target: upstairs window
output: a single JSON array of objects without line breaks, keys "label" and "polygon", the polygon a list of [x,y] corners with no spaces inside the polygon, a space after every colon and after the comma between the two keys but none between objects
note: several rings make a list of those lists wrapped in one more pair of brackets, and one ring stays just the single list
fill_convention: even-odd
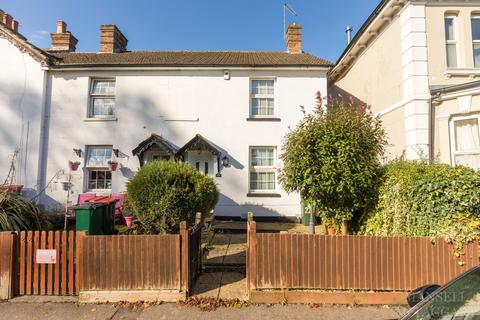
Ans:
[{"label": "upstairs window", "polygon": [[476,68],[480,68],[480,15],[472,15],[471,19],[472,37],[473,56],[474,62],[474,67]]},{"label": "upstairs window", "polygon": [[251,80],[251,117],[270,117],[274,116],[275,112],[274,107],[274,80],[269,80],[267,79],[263,80],[257,79],[259,80]]},{"label": "upstairs window", "polygon": [[92,118],[110,118],[114,117],[115,99],[115,80],[109,79],[94,79],[92,81],[90,95],[90,104],[88,117]]},{"label": "upstairs window", "polygon": [[271,192],[276,190],[276,174],[275,147],[250,147],[250,192]]},{"label": "upstairs window", "polygon": [[451,125],[452,157],[454,165],[464,165],[476,169],[480,169],[480,131],[479,127],[480,121],[480,114],[477,115],[456,117],[451,120]]},{"label": "upstairs window", "polygon": [[447,15],[444,20],[445,24],[445,29],[446,51],[446,60],[448,68],[457,68],[457,46],[456,23],[456,16],[452,15]]}]

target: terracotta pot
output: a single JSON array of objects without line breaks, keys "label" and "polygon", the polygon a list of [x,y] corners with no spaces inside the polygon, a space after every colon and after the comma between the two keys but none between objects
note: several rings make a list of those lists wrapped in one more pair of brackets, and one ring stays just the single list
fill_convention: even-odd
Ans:
[{"label": "terracotta pot", "polygon": [[107,166],[109,167],[109,171],[116,171],[118,164],[119,163],[111,163]]},{"label": "terracotta pot", "polygon": [[69,167],[71,171],[77,171],[80,164],[81,163],[69,163]]},{"label": "terracotta pot", "polygon": [[133,224],[134,217],[132,216],[126,216],[124,217],[127,227],[130,228],[131,228]]},{"label": "terracotta pot", "polygon": [[330,235],[336,235],[336,231],[335,227],[331,226],[328,226],[327,230],[327,234]]}]

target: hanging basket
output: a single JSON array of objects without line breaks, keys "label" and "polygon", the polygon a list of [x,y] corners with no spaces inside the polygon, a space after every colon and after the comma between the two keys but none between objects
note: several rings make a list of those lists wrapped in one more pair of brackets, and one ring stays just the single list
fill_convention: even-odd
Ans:
[{"label": "hanging basket", "polygon": [[77,171],[80,164],[80,162],[73,162],[69,161],[69,169],[72,171]]},{"label": "hanging basket", "polygon": [[109,162],[108,165],[109,171],[113,172],[116,171],[117,167],[118,167],[118,163],[116,162]]}]

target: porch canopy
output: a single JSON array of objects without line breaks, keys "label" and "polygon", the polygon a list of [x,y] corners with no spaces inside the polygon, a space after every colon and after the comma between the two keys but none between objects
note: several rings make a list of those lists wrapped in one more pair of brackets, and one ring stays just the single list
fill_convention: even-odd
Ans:
[{"label": "porch canopy", "polygon": [[186,154],[190,151],[207,151],[217,158],[217,172],[216,176],[219,177],[221,176],[220,170],[221,166],[221,160],[222,150],[217,146],[213,143],[199,134],[196,134],[194,138],[193,138],[177,151],[176,156],[184,161]]},{"label": "porch canopy", "polygon": [[170,155],[175,156],[179,150],[174,144],[168,141],[162,137],[156,134],[152,134],[150,137],[140,143],[132,152],[134,156],[138,156],[140,162],[140,166],[143,166],[144,162],[144,153],[149,150],[152,146],[156,146]]}]

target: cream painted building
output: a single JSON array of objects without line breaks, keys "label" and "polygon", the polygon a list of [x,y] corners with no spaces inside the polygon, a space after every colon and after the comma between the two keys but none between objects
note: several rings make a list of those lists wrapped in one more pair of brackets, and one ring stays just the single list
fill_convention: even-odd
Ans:
[{"label": "cream painted building", "polygon": [[349,44],[329,74],[329,94],[341,94],[354,96],[355,100],[370,105],[373,112],[381,116],[389,141],[387,152],[390,159],[404,154],[408,159],[436,159],[444,163],[466,165],[480,169],[480,82],[478,78],[480,74],[480,0],[465,1],[433,0],[422,1],[412,0],[382,0]]}]

